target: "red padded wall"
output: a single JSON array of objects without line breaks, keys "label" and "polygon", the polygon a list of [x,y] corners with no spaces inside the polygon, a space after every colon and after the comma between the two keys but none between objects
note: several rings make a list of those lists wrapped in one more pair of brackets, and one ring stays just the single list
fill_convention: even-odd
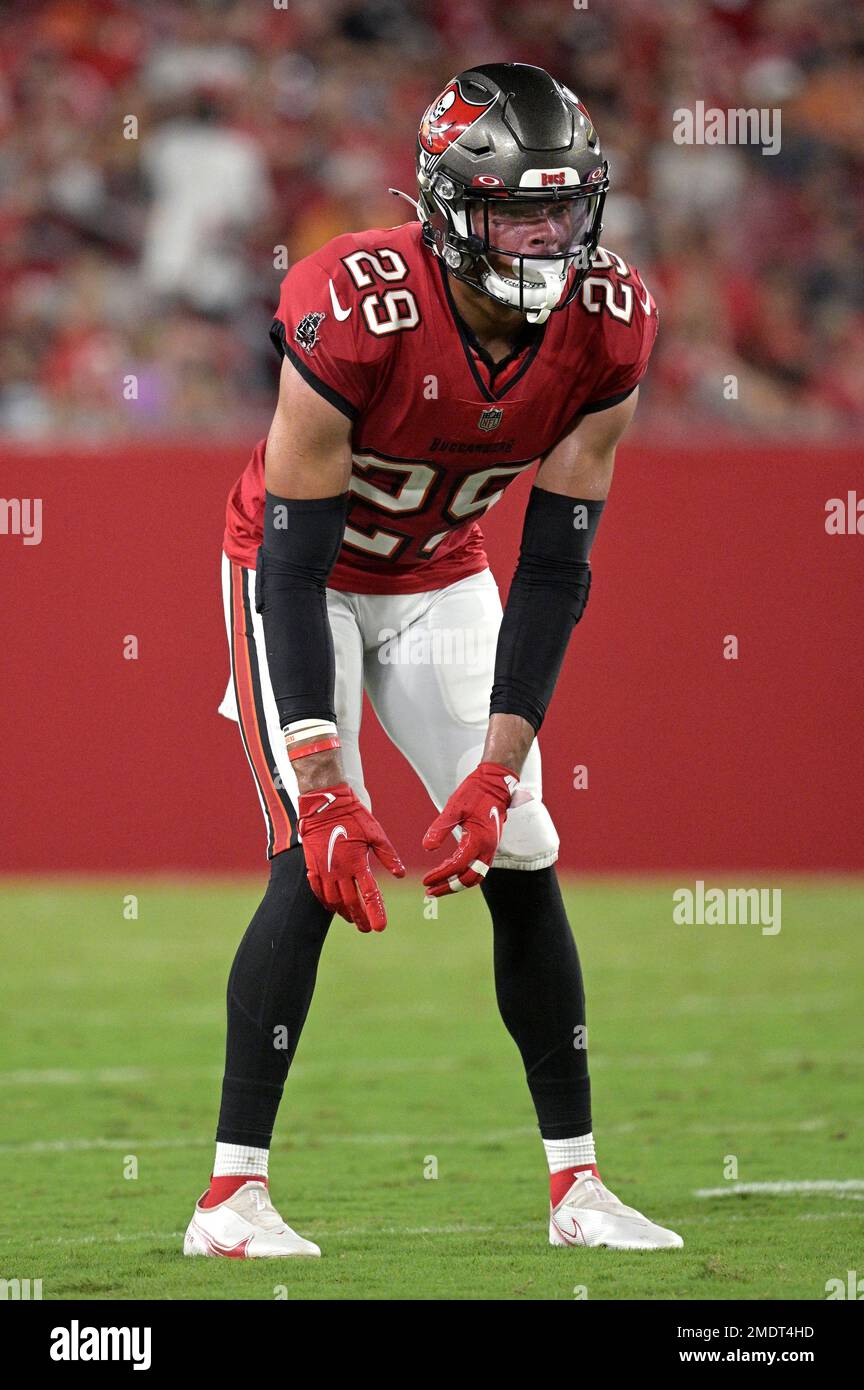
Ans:
[{"label": "red padded wall", "polygon": [[[577,630],[542,738],[547,801],[560,828],[564,867],[589,870],[783,868],[852,870],[864,868],[864,838],[860,829],[862,648],[861,607],[864,536],[827,536],[824,503],[863,483],[855,452],[771,447],[730,450],[707,446],[687,450],[622,447],[613,491],[594,552],[594,587],[586,619]],[[218,571],[225,493],[247,458],[248,448],[160,443],[61,453],[2,448],[2,496],[43,498],[43,543],[29,547],[14,535],[0,535],[3,751],[2,867],[8,871],[243,870],[262,866],[263,824],[237,730],[215,713],[228,673]],[[419,841],[431,810],[421,787],[367,712],[363,753],[376,811],[413,867],[426,863]],[[493,566],[505,591],[516,553],[528,479],[522,479],[484,522]],[[589,789],[572,789],[574,765],[588,765]],[[138,661],[121,656],[126,633],[140,640]],[[724,635],[738,638],[739,660],[723,660]]]}]

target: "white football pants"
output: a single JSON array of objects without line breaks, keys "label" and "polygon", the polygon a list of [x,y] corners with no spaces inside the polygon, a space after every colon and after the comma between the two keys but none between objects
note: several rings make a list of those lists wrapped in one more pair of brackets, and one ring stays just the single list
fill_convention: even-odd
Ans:
[{"label": "white football pants", "polygon": [[[345,779],[370,811],[372,802],[365,784],[359,742],[364,689],[386,734],[416,772],[438,811],[458,785],[480,763],[488,723],[496,644],[502,609],[496,582],[489,568],[443,588],[416,594],[353,594],[327,589],[327,601],[335,652],[335,708]],[[261,615],[255,611],[255,572],[223,557],[222,582],[232,673],[219,713],[238,721],[267,825],[269,857],[299,842],[297,827],[298,786],[285,746],[267,668]],[[540,753],[536,738],[526,758],[519,785],[531,798],[509,810],[493,866],[533,871],[556,861],[560,841],[542,798]],[[393,826],[383,829],[393,839]]]}]

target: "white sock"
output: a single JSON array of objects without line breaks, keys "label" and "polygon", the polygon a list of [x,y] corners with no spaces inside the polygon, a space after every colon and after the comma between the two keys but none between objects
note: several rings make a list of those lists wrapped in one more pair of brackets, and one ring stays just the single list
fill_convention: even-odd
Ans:
[{"label": "white sock", "polygon": [[213,1171],[213,1177],[220,1177],[232,1175],[245,1175],[251,1177],[268,1177],[269,1150],[255,1147],[217,1142]]},{"label": "white sock", "polygon": [[576,1137],[563,1139],[543,1140],[551,1175],[570,1168],[585,1167],[596,1164],[596,1160],[593,1133]]}]

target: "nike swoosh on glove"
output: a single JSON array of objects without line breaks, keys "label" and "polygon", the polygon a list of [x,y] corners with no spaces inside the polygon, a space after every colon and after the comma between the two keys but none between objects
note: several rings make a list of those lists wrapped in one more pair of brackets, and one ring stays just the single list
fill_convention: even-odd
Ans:
[{"label": "nike swoosh on glove", "polygon": [[451,796],[442,811],[429,827],[423,839],[424,848],[431,850],[438,848],[454,827],[461,827],[462,832],[457,851],[423,878],[428,896],[438,897],[477,885],[485,876],[496,853],[518,777],[511,769],[491,762],[483,762],[465,779]]},{"label": "nike swoosh on glove", "polygon": [[325,907],[353,922],[361,932],[383,931],[387,921],[383,900],[372,870],[369,851],[373,850],[383,865],[399,879],[407,872],[398,854],[376,819],[366,809],[347,782],[301,794],[299,798],[299,828],[311,889]]}]

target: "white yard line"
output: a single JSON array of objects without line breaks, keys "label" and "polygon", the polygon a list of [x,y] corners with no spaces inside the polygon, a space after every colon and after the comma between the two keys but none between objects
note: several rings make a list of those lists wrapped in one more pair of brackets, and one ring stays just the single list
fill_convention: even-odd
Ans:
[{"label": "white yard line", "polygon": [[[24,1069],[0,1072],[0,1087],[31,1086],[64,1086],[164,1082],[166,1078],[203,1077],[221,1078],[223,1068],[219,1065],[188,1067],[178,1064],[166,1066],[122,1067],[86,1069],[55,1068],[43,1069]],[[339,1073],[398,1074],[404,1073],[450,1071],[461,1063],[456,1056],[437,1056],[417,1059],[396,1058],[363,1060],[354,1058],[342,1060],[305,1062],[293,1065],[291,1072],[293,1076],[325,1072]]]},{"label": "white yard line", "polygon": [[192,1148],[212,1144],[212,1140],[205,1140],[199,1136],[195,1138],[167,1138],[159,1139],[75,1138],[0,1144],[0,1154],[39,1154],[108,1151],[119,1151],[133,1154],[142,1150],[163,1150]]},{"label": "white yard line", "polygon": [[851,1179],[847,1180],[831,1180],[769,1181],[744,1183],[740,1182],[730,1183],[722,1187],[699,1189],[694,1192],[695,1197],[704,1198],[763,1194],[772,1195],[790,1195],[820,1193],[838,1196],[849,1197],[854,1200],[864,1200],[864,1197],[856,1197],[855,1194],[864,1194],[864,1180]]},{"label": "white yard line", "polygon": [[[29,1070],[25,1069],[0,1073],[0,1086],[10,1087],[21,1086],[68,1086],[79,1085],[139,1083],[143,1081],[156,1079],[155,1074],[146,1068],[132,1067],[119,1067],[87,1070],[83,1069],[60,1069]],[[201,1073],[190,1068],[189,1075]]]},{"label": "white yard line", "polygon": [[[173,1077],[222,1077],[222,1065],[190,1066],[178,1064],[89,1068],[26,1068],[0,1072],[0,1087],[33,1086],[63,1086],[160,1082]],[[313,1059],[294,1064],[290,1073],[296,1077],[321,1073],[408,1074],[415,1072],[446,1072],[460,1067],[464,1059],[455,1054],[420,1057]],[[695,1051],[679,1054],[636,1054],[619,1056],[597,1053],[591,1055],[591,1069],[641,1071],[668,1069],[691,1070],[729,1064],[728,1056],[706,1051]],[[761,1054],[747,1054],[746,1063],[748,1068],[761,1064],[797,1066],[806,1061],[818,1065],[842,1062],[859,1063],[860,1054],[846,1051],[793,1052],[771,1049]],[[489,1064],[502,1067],[509,1064],[504,1058]]]},{"label": "white yard line", "polygon": [[735,1212],[724,1206],[722,1211],[693,1215],[665,1212],[664,1217],[669,1225],[686,1229],[699,1225],[724,1227],[732,1223],[746,1223],[752,1226],[759,1223],[775,1222],[779,1219],[811,1222],[851,1220],[860,1223],[862,1219],[861,1212],[856,1210],[839,1210],[835,1207],[829,1211],[817,1212],[789,1213],[777,1206],[771,1211],[743,1211]]},{"label": "white yard line", "polygon": [[[335,1135],[307,1132],[294,1132],[290,1149],[283,1149],[277,1140],[273,1155],[282,1156],[307,1144],[322,1148],[330,1145],[353,1146],[414,1146],[429,1152],[430,1146],[462,1144],[475,1146],[537,1136],[537,1129],[531,1124],[507,1128],[443,1134],[432,1129],[420,1134],[371,1132]],[[0,1144],[0,1154],[40,1154],[86,1152],[103,1150],[130,1153],[141,1151],[206,1148],[213,1144],[212,1136],[197,1135],[185,1137],[142,1138],[88,1137],[25,1141]],[[813,1118],[791,1123],[728,1121],[722,1124],[710,1126],[700,1124],[676,1126],[675,1133],[730,1138],[743,1133],[765,1134],[810,1132],[826,1127],[827,1121],[821,1118]],[[628,1122],[605,1126],[602,1133],[623,1135],[645,1130],[645,1125]],[[722,1188],[701,1190],[697,1196],[734,1194],[736,1184]],[[753,1191],[769,1189],[772,1185],[750,1185]],[[819,1190],[818,1184],[801,1190]],[[738,1191],[746,1190],[739,1183]]]},{"label": "white yard line", "polygon": [[[371,1224],[344,1228],[319,1228],[326,1231],[326,1240],[366,1236],[397,1236],[481,1234],[490,1234],[516,1230],[545,1229],[548,1218],[542,1214],[536,1221],[518,1223],[482,1224],[464,1224],[458,1223],[412,1227],[379,1226]],[[178,1230],[171,1232],[148,1231],[131,1233],[114,1233],[109,1235],[55,1236],[36,1237],[28,1242],[33,1245],[109,1245],[149,1240],[182,1240],[185,1231]]]},{"label": "white yard line", "polygon": [[[305,1231],[325,1243],[342,1239],[386,1236],[399,1237],[492,1234],[520,1231],[545,1231],[546,1217],[540,1214],[536,1220],[516,1223],[427,1225],[419,1227],[395,1227],[370,1224],[330,1228],[313,1220],[303,1223]],[[28,1238],[28,1245],[35,1247],[133,1244],[142,1241],[181,1242],[184,1230],[166,1231],[149,1231],[71,1236],[37,1236]],[[723,1224],[753,1220],[767,1220],[767,1216],[755,1217],[730,1214],[726,1216],[667,1217],[685,1231],[694,1225]],[[799,1221],[836,1221],[846,1219],[860,1220],[860,1214],[849,1212],[803,1212],[793,1218]]]},{"label": "white yard line", "polygon": [[[0,1154],[42,1154],[100,1151],[117,1151],[132,1154],[142,1151],[181,1149],[212,1148],[212,1136],[184,1137],[148,1139],[136,1138],[81,1138],[28,1141],[0,1144]],[[531,1125],[504,1130],[477,1132],[472,1134],[422,1135],[376,1133],[359,1133],[351,1135],[334,1135],[294,1134],[291,1149],[313,1144],[319,1149],[329,1145],[403,1146],[412,1145],[426,1153],[430,1144],[446,1145],[459,1143],[486,1142],[494,1143],[537,1134]],[[273,1155],[289,1156],[290,1150],[280,1150],[277,1146]]]}]

